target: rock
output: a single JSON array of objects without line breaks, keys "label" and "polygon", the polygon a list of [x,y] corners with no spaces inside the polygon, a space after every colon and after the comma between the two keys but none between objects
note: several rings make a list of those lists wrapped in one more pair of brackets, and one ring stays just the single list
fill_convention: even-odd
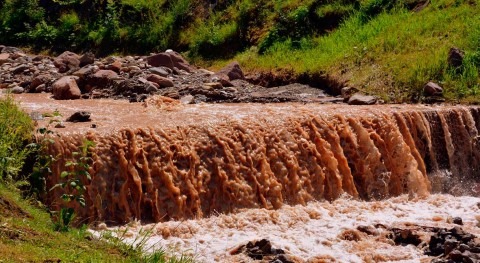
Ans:
[{"label": "rock", "polygon": [[53,89],[52,91],[53,95],[54,98],[58,100],[65,100],[76,99],[80,98],[81,94],[81,92],[76,82],[77,77],[73,76],[64,76],[58,80],[52,85]]},{"label": "rock", "polygon": [[56,123],[54,127],[57,128],[65,128],[66,127],[64,123],[63,122],[60,122]]},{"label": "rock", "polygon": [[454,217],[453,219],[453,223],[459,225],[463,225],[463,221],[461,217]]},{"label": "rock", "polygon": [[348,104],[351,105],[372,105],[376,103],[377,102],[377,98],[373,96],[370,96],[364,95],[360,93],[354,93],[356,94],[352,95],[348,101]]},{"label": "rock", "polygon": [[222,84],[222,86],[227,87],[232,87],[234,86],[227,75],[225,74],[214,74],[210,79],[211,82],[217,82]]},{"label": "rock", "polygon": [[14,87],[9,91],[14,94],[20,94],[25,92],[23,91],[25,91],[23,87],[17,86]]},{"label": "rock", "polygon": [[80,63],[79,66],[82,67],[86,66],[87,65],[93,64],[95,61],[95,56],[92,52],[88,52],[84,54],[79,58]]},{"label": "rock", "polygon": [[149,93],[154,93],[158,91],[158,88],[157,87],[153,85],[150,82],[146,84],[147,86],[146,91]]},{"label": "rock", "polygon": [[169,74],[169,73],[168,71],[161,67],[153,67],[155,68],[150,68],[149,71],[153,74],[163,77],[167,77]]},{"label": "rock", "polygon": [[169,52],[166,52],[157,54],[150,56],[146,59],[148,64],[154,67],[158,67],[163,66],[172,69],[176,68],[187,71],[187,72],[191,72],[193,71],[193,67],[179,54],[173,51]]},{"label": "rock", "polygon": [[8,53],[12,54],[17,53],[25,53],[20,49],[15,47],[7,46],[3,48],[1,52],[4,53]]},{"label": "rock", "polygon": [[4,45],[0,45],[0,53],[3,53],[3,49],[6,47]]},{"label": "rock", "polygon": [[66,51],[60,55],[56,58],[54,59],[54,63],[55,67],[57,67],[60,73],[64,73],[72,69],[78,68],[80,65],[80,56],[74,53],[69,51]]},{"label": "rock", "polygon": [[410,229],[392,229],[393,235],[393,239],[396,245],[406,245],[410,244],[416,246],[417,246],[422,242],[419,235],[415,233]]},{"label": "rock", "polygon": [[437,84],[433,82],[428,82],[424,87],[424,95],[428,97],[429,96],[442,96],[443,94],[443,88],[441,87]]},{"label": "rock", "polygon": [[352,95],[358,92],[358,89],[351,87],[343,87],[341,90],[341,95],[345,102],[347,102]]},{"label": "rock", "polygon": [[246,245],[242,245],[230,251],[230,255],[236,255],[242,253],[246,254],[246,255],[255,260],[268,260],[268,262],[294,263],[285,255],[285,251],[281,249],[277,249],[273,248],[270,241],[266,239],[263,239],[258,241],[249,241]]},{"label": "rock", "polygon": [[447,61],[449,65],[450,66],[454,68],[458,68],[462,66],[464,57],[465,55],[463,51],[455,47],[452,47],[449,51]]},{"label": "rock", "polygon": [[162,87],[173,87],[174,85],[173,81],[167,78],[152,74],[147,77],[147,80],[152,82],[156,83]]},{"label": "rock", "polygon": [[84,111],[78,111],[80,112],[76,112],[69,117],[66,121],[69,122],[88,122],[92,120],[90,118],[91,114],[92,113]]},{"label": "rock", "polygon": [[43,84],[45,84],[52,80],[52,76],[48,74],[43,74],[37,76],[32,79],[29,89],[30,91],[34,91],[37,87]]},{"label": "rock", "polygon": [[194,96],[190,95],[185,95],[187,96],[182,96],[184,97],[180,98],[180,102],[183,104],[193,104],[194,102]]},{"label": "rock", "polygon": [[23,64],[21,65],[20,65],[16,67],[10,69],[10,71],[14,74],[18,74],[22,73],[30,68],[28,67],[30,66]]},{"label": "rock", "polygon": [[147,57],[147,63],[152,66],[154,67],[158,67],[162,66],[167,67],[172,69],[174,67],[173,62],[169,54],[165,53],[161,53]]},{"label": "rock", "polygon": [[10,54],[6,53],[1,53],[0,56],[0,65],[1,65],[10,61]]},{"label": "rock", "polygon": [[230,81],[237,79],[245,79],[243,72],[240,67],[239,63],[235,61],[222,68],[219,72],[217,72],[218,75],[222,75],[223,74],[227,75]]},{"label": "rock", "polygon": [[194,71],[194,69],[179,53],[172,51],[168,51],[170,52],[166,52],[166,54],[169,54],[172,60],[174,67],[175,67],[181,70],[185,70],[185,71],[190,73]]},{"label": "rock", "polygon": [[111,84],[113,80],[117,79],[119,77],[117,73],[111,70],[100,70],[93,74],[93,75],[88,83],[88,85],[92,86],[93,87],[106,88]]},{"label": "rock", "polygon": [[74,72],[72,75],[79,77],[81,79],[85,78],[88,74],[89,75],[93,74],[98,71],[98,67],[89,65],[87,66],[85,66]]},{"label": "rock", "polygon": [[221,83],[217,82],[212,82],[210,83],[204,83],[204,87],[208,87],[212,89],[223,89],[223,85]]},{"label": "rock", "polygon": [[210,76],[215,74],[214,72],[204,69],[199,69],[198,71],[203,74],[207,76]]},{"label": "rock", "polygon": [[46,90],[46,85],[44,84],[40,84],[42,85],[37,86],[34,90],[35,93],[39,93],[47,91]]},{"label": "rock", "polygon": [[114,61],[114,62],[106,66],[105,69],[115,71],[117,73],[119,73],[121,68],[123,67],[121,66],[123,66],[121,61],[117,60]]}]

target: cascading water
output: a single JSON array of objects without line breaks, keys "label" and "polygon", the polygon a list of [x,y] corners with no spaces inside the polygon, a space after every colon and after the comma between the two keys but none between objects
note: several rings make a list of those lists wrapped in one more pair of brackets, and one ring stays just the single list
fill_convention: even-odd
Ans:
[{"label": "cascading water", "polygon": [[[86,191],[87,207],[77,207],[77,215],[90,221],[104,221],[110,223],[123,223],[136,219],[146,223],[206,217],[213,214],[235,212],[243,208],[279,209],[284,204],[303,204],[315,200],[334,200],[345,194],[361,200],[376,200],[399,195],[425,196],[432,192],[475,193],[480,155],[478,139],[480,124],[480,109],[475,107],[377,106],[373,107],[327,106],[307,104],[252,105],[244,104],[209,107],[183,106],[169,113],[150,108],[128,113],[132,119],[143,119],[146,124],[130,127],[119,125],[113,128],[79,134],[64,132],[50,149],[52,156],[59,156],[52,169],[55,174],[47,179],[49,187],[61,181],[60,173],[65,169],[65,164],[86,138],[97,145],[92,149],[93,163],[90,169],[92,180]],[[58,199],[59,189],[48,198],[52,204]]]}]

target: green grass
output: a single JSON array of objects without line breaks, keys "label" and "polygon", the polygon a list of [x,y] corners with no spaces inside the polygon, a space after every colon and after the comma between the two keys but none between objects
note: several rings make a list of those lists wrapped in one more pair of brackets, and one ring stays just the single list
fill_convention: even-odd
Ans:
[{"label": "green grass", "polygon": [[[429,80],[439,82],[445,89],[447,98],[454,100],[477,100],[479,81],[480,21],[480,8],[478,2],[466,1],[434,1],[422,11],[414,12],[401,8],[382,13],[365,22],[360,12],[348,18],[336,31],[326,35],[310,39],[304,39],[300,48],[293,49],[290,41],[276,43],[262,56],[254,48],[241,54],[236,57],[248,71],[269,71],[281,69],[290,70],[298,74],[304,73],[325,72],[367,93],[380,95],[384,99],[391,102],[411,101],[421,96],[422,87]],[[466,51],[465,65],[460,73],[447,68],[447,55],[450,47],[458,47]]]},{"label": "green grass", "polygon": [[30,151],[25,146],[32,138],[33,124],[29,116],[19,109],[13,99],[7,95],[4,99],[0,98],[0,180],[7,180],[9,181],[21,179],[19,173],[22,168],[25,159]]},{"label": "green grass", "polygon": [[[143,245],[129,245],[121,239],[110,236],[103,239],[95,239],[84,227],[66,232],[60,232],[54,231],[54,225],[44,207],[35,200],[25,200],[20,196],[20,192],[12,186],[6,186],[0,183],[0,262],[56,262],[60,260],[64,262],[138,262],[146,263],[150,262],[161,263],[191,263],[195,262],[192,257],[180,255],[175,257],[161,249],[146,255],[142,250],[146,247]],[[148,235],[139,237],[144,240],[148,239]]]}]

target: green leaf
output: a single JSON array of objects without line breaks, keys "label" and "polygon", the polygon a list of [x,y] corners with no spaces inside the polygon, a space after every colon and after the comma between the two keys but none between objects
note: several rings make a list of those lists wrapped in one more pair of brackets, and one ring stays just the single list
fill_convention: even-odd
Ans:
[{"label": "green leaf", "polygon": [[61,174],[61,178],[63,178],[68,177],[70,173],[66,171],[63,171]]},{"label": "green leaf", "polygon": [[77,187],[77,182],[73,181],[71,183],[70,181],[70,186],[74,188]]},{"label": "green leaf", "polygon": [[71,200],[69,195],[65,194],[64,193],[61,197],[62,200],[66,201],[70,201]]}]

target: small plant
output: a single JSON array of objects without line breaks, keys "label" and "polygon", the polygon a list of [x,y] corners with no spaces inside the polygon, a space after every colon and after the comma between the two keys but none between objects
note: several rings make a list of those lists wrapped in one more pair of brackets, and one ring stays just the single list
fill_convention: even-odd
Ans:
[{"label": "small plant", "polygon": [[48,154],[48,149],[54,142],[52,136],[56,134],[51,128],[51,126],[60,122],[61,122],[60,117],[62,116],[58,110],[53,111],[55,112],[49,113],[45,113],[41,115],[41,118],[51,118],[47,123],[46,127],[41,127],[36,130],[35,138],[35,142],[28,145],[28,149],[29,147],[35,155],[35,161],[33,167],[32,172],[29,178],[30,188],[31,186],[30,193],[39,197],[46,193],[46,177],[50,175],[52,172],[50,168],[51,165],[56,158],[50,154]]},{"label": "small plant", "polygon": [[106,240],[120,250],[124,256],[130,258],[131,262],[154,263],[193,263],[195,262],[194,258],[183,254],[179,255],[171,255],[161,248],[155,248],[156,244],[149,245],[148,242],[153,231],[150,229],[141,228],[139,232],[133,237],[127,237],[129,232],[127,227],[123,229],[111,230],[104,231],[101,235],[102,239]]},{"label": "small plant", "polygon": [[[66,162],[65,167],[70,170],[66,171],[63,171],[60,176],[64,181],[53,186],[50,191],[60,187],[63,191],[61,198],[67,204],[74,202],[78,203],[81,207],[85,207],[86,203],[84,193],[86,191],[86,187],[85,183],[91,181],[91,176],[89,172],[90,164],[92,161],[90,149],[95,146],[94,142],[88,140],[84,140],[78,151],[72,153],[73,160]],[[68,231],[75,217],[74,209],[71,207],[62,207],[59,212],[56,224],[57,231]]]}]

